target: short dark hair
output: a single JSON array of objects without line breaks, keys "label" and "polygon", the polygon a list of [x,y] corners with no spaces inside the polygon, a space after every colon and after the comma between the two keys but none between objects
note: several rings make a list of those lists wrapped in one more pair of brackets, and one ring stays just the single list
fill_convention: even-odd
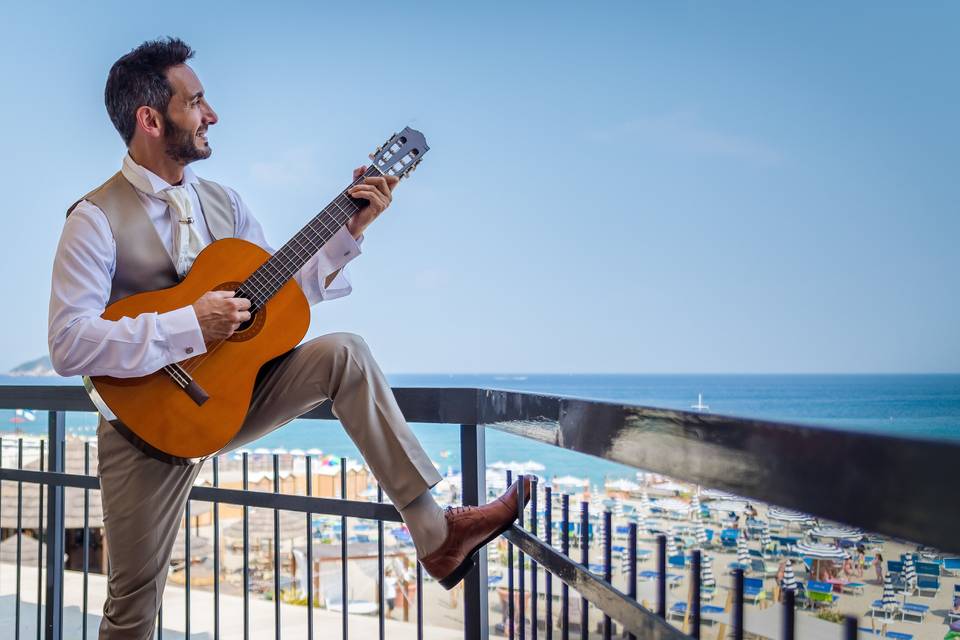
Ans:
[{"label": "short dark hair", "polygon": [[136,129],[136,110],[142,106],[149,106],[164,114],[174,92],[166,77],[166,71],[171,67],[184,63],[194,56],[194,51],[179,38],[168,37],[143,43],[116,61],[110,69],[105,88],[105,105],[110,119],[128,147]]}]

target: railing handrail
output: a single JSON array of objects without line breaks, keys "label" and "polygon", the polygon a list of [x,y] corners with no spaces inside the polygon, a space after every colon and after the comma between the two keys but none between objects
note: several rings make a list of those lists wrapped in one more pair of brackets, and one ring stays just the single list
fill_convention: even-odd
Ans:
[{"label": "railing handrail", "polygon": [[[394,393],[406,418],[411,422],[484,425],[527,438],[740,495],[948,551],[960,553],[960,510],[945,507],[944,492],[952,488],[950,474],[960,458],[960,442],[923,439],[701,413],[513,391],[457,387],[453,388],[394,388]],[[80,385],[0,385],[0,408],[72,411],[93,411],[93,405]],[[327,403],[301,417],[313,419],[335,419]]]}]

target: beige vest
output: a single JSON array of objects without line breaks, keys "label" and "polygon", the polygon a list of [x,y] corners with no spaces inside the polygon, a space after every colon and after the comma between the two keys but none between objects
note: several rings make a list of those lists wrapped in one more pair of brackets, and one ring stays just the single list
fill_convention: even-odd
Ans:
[{"label": "beige vest", "polygon": [[[180,281],[173,261],[141,203],[135,189],[120,171],[106,182],[73,204],[67,211],[68,216],[82,199],[90,201],[102,210],[109,224],[116,246],[116,263],[108,305],[118,300],[140,292],[169,288]],[[213,240],[235,237],[235,222],[233,209],[227,192],[219,184],[201,179],[194,186],[200,202],[204,220]]]}]

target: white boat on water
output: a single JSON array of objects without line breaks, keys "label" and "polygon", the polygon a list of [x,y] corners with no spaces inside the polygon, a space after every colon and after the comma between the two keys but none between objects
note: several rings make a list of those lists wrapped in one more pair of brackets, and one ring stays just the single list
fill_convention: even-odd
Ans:
[{"label": "white boat on water", "polygon": [[709,410],[709,406],[704,404],[702,400],[702,393],[698,393],[698,402],[690,407],[701,412]]}]

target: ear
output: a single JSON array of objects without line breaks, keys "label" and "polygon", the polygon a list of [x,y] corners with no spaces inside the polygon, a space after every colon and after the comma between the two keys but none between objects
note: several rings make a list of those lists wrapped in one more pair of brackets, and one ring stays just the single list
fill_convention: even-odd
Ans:
[{"label": "ear", "polygon": [[140,106],[135,113],[137,122],[137,128],[147,136],[153,138],[160,138],[163,134],[163,120],[160,114],[153,108],[146,106]]}]

